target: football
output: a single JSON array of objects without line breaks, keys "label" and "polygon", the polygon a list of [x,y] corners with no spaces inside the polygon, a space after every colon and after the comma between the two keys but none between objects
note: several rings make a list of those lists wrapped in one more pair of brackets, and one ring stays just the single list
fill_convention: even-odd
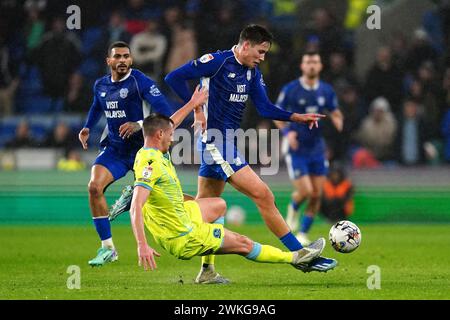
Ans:
[{"label": "football", "polygon": [[353,223],[347,220],[343,220],[338,222],[331,227],[329,234],[329,239],[333,248],[337,251],[343,253],[349,253],[355,250],[360,246],[361,240],[361,233],[359,228]]}]

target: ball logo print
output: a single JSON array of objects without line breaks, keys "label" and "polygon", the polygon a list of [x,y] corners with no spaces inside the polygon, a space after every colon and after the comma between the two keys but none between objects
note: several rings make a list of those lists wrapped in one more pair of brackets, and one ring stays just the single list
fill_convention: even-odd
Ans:
[{"label": "ball logo print", "polygon": [[331,227],[329,234],[329,239],[332,246],[336,251],[343,253],[348,253],[352,252],[357,249],[360,245],[361,241],[361,233],[358,227],[353,223],[347,220],[343,220],[338,222]]}]

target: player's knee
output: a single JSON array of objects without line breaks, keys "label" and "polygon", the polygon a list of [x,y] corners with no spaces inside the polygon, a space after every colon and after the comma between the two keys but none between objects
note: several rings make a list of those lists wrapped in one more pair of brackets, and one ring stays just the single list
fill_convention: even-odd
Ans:
[{"label": "player's knee", "polygon": [[98,197],[102,195],[103,193],[102,187],[98,183],[94,181],[90,181],[88,185],[88,191],[90,196],[93,197]]},{"label": "player's knee", "polygon": [[310,187],[306,187],[302,190],[298,192],[300,193],[300,192],[302,193],[304,197],[309,198],[311,198],[313,195],[313,189]]},{"label": "player's knee", "polygon": [[311,200],[316,201],[320,201],[321,196],[321,192],[319,191],[311,191],[311,192],[310,196],[309,196]]},{"label": "player's knee", "polygon": [[222,216],[226,215],[227,205],[224,199],[220,198],[219,198],[216,205],[217,209],[216,209],[218,213]]}]

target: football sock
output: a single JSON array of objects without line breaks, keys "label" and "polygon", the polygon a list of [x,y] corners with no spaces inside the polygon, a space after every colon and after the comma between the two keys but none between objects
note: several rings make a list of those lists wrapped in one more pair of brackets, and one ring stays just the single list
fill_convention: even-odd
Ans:
[{"label": "football sock", "polygon": [[302,206],[306,199],[300,200],[302,201],[297,202],[292,199],[291,202],[291,204],[294,210],[297,211],[298,211],[301,206]]},{"label": "football sock", "polygon": [[301,219],[301,225],[300,232],[305,233],[307,233],[310,229],[314,219],[315,218],[307,215],[303,215]]},{"label": "football sock", "polygon": [[291,263],[293,259],[293,252],[284,252],[279,249],[269,245],[262,245],[254,241],[252,251],[244,257],[250,260],[257,262],[270,263]]},{"label": "football sock", "polygon": [[[205,256],[202,256],[202,267],[206,269],[207,268],[211,266],[212,268],[214,265],[215,259],[215,255],[209,255]],[[225,219],[224,217],[221,217],[219,218],[212,223],[224,225]]]},{"label": "football sock", "polygon": [[93,221],[97,232],[102,242],[102,247],[114,248],[114,246],[112,240],[111,227],[110,222],[107,216],[105,217],[93,217]]},{"label": "football sock", "polygon": [[280,238],[281,242],[291,251],[296,251],[302,249],[303,247],[299,241],[297,239],[292,233],[293,232],[288,232],[288,233]]}]

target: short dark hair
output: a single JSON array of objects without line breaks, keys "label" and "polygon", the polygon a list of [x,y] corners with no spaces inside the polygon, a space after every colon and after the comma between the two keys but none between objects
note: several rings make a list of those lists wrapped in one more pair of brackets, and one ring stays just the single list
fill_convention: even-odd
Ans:
[{"label": "short dark hair", "polygon": [[130,48],[129,44],[123,41],[118,41],[111,43],[109,47],[108,48],[108,56],[110,56],[113,48],[126,48],[130,49]]},{"label": "short dark hair", "polygon": [[162,114],[154,113],[152,113],[144,119],[143,124],[143,128],[144,136],[151,136],[158,130],[167,128],[170,124],[174,124],[174,123],[171,118]]},{"label": "short dark hair", "polygon": [[310,56],[319,55],[320,57],[320,52],[316,50],[308,50],[304,52],[303,53],[301,57],[302,59],[305,56]]},{"label": "short dark hair", "polygon": [[252,43],[253,44],[260,44],[264,42],[269,42],[271,45],[274,39],[272,34],[265,28],[259,25],[253,24],[251,24],[247,26],[241,31],[239,39],[239,43],[243,43],[244,41],[248,41]]}]

